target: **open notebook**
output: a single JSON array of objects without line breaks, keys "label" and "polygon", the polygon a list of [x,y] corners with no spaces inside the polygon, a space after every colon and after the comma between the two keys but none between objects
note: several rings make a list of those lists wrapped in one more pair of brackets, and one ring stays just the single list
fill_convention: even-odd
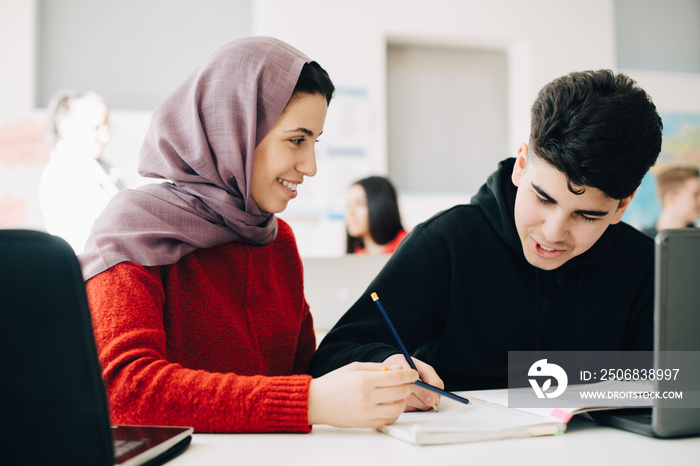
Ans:
[{"label": "open notebook", "polygon": [[[569,386],[566,391],[558,400],[561,404],[562,408],[509,408],[508,395],[515,390],[531,390],[531,388],[486,390],[459,392],[460,395],[469,399],[471,404],[465,405],[443,397],[437,413],[433,411],[403,413],[393,425],[381,427],[379,430],[402,440],[420,445],[445,444],[553,435],[565,432],[569,421],[574,415],[597,410],[611,408],[598,405],[590,400],[584,400],[579,394],[585,387],[588,391],[594,384],[600,391],[647,391],[650,387],[649,383],[613,381],[577,386]],[[641,398],[632,402],[638,408],[650,406],[651,400]]]},{"label": "open notebook", "polygon": [[71,247],[61,239],[38,231],[18,230],[0,230],[0,365],[3,371],[3,382],[0,386],[1,413],[0,436],[4,445],[1,463],[6,464],[87,465],[96,466],[119,464],[125,466],[161,464],[183,451],[190,442],[193,429],[189,427],[131,426],[110,426],[108,406],[93,336],[91,320],[80,267]]}]

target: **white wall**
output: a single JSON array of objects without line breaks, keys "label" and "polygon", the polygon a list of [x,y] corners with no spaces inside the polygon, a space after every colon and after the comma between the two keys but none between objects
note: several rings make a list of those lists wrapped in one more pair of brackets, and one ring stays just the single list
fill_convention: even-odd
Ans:
[{"label": "white wall", "polygon": [[338,87],[367,88],[371,101],[371,108],[375,115],[370,141],[371,171],[386,172],[386,45],[389,40],[436,45],[445,44],[453,46],[505,48],[509,54],[510,124],[509,144],[514,154],[519,142],[527,139],[529,132],[529,106],[542,85],[554,78],[574,70],[594,68],[612,68],[615,64],[613,7],[612,0],[594,0],[583,2],[572,0],[493,0],[489,1],[473,0],[357,0],[350,2],[335,0],[258,0],[253,5],[253,31],[257,34],[274,35],[293,44],[325,67]]},{"label": "white wall", "polygon": [[700,113],[700,73],[665,72],[632,70],[622,70],[635,79],[643,89],[645,89],[652,98],[660,113]]},{"label": "white wall", "polygon": [[[538,90],[554,78],[575,70],[613,68],[615,62],[613,0],[594,0],[583,2],[572,0],[431,0],[355,0],[351,2],[338,0],[259,0],[253,3],[253,33],[263,35],[273,35],[294,45],[324,66],[339,89],[361,89],[366,95],[366,119],[370,122],[363,148],[368,155],[353,172],[340,171],[330,174],[336,184],[330,198],[342,197],[346,188],[353,179],[370,174],[388,174],[387,137],[387,43],[409,44],[505,50],[508,63],[508,153],[502,154],[502,158],[515,154],[519,143],[527,140],[529,133],[529,108]],[[409,228],[445,207],[446,194],[429,193],[424,196],[412,193],[400,193],[402,213]],[[331,216],[319,222],[327,230],[326,238],[338,238],[337,206],[328,206]],[[324,145],[334,145],[334,137],[339,131],[334,122],[339,106],[334,102],[330,108],[326,128],[332,127],[324,138]],[[303,255],[308,232],[319,230],[308,228],[308,222],[299,224],[291,217]],[[454,203],[468,201],[469,193],[453,194]],[[301,210],[305,199],[302,192],[294,207]],[[319,166],[318,181],[314,179],[310,187],[326,176]],[[328,251],[341,251],[341,245],[330,245]]]},{"label": "white wall", "polygon": [[[313,218],[304,216],[308,208],[318,209],[320,203],[336,221],[328,230],[338,235],[338,213],[344,205],[345,178],[387,173],[387,127],[386,48],[388,42],[503,49],[507,52],[509,76],[509,132],[507,146],[513,155],[520,142],[527,139],[529,130],[529,106],[542,85],[554,78],[574,70],[615,67],[614,0],[490,0],[352,0],[255,0],[252,4],[251,32],[272,35],[287,41],[318,61],[328,70],[339,89],[363,92],[362,99],[338,98],[331,107],[320,151],[319,175],[306,184],[289,215],[302,222],[297,235],[322,244],[328,234],[312,230]],[[30,133],[29,149],[35,149],[43,142],[26,121],[43,124],[41,112],[34,108],[36,7],[34,0],[0,0],[0,176],[0,226],[42,227],[35,200],[35,181],[43,164],[36,160],[17,161],[27,148],[6,139],[9,133]],[[645,72],[624,69],[652,95],[660,112],[683,112],[700,113],[700,74]],[[422,196],[411,193],[400,200],[409,227],[450,203],[444,196]],[[332,164],[323,150],[343,138],[355,139],[367,154],[360,164],[350,158],[339,158]],[[25,218],[11,218],[7,199],[23,201],[26,207]],[[349,131],[343,119],[351,111],[354,115],[355,131]],[[129,127],[132,119],[127,111],[118,126]],[[134,136],[132,142],[136,158],[139,136]],[[325,245],[325,251],[338,251],[337,245]],[[141,122],[148,116],[139,114],[136,119]],[[173,50],[174,61],[179,51]]]},{"label": "white wall", "polygon": [[491,49],[471,49],[408,45],[390,43],[387,55],[387,133],[388,173],[400,192],[475,193],[498,164],[510,151],[507,144],[508,95],[507,58],[505,50]]},{"label": "white wall", "polygon": [[35,34],[35,8],[34,1],[0,0],[0,226],[16,226],[41,227],[41,221],[36,193],[39,174],[48,154],[44,144],[42,122],[34,117],[33,102]]},{"label": "white wall", "polygon": [[700,0],[667,0],[661,1],[615,0],[616,34],[618,57],[618,66],[625,68],[700,73],[700,28],[697,24],[700,20]]},{"label": "white wall", "polygon": [[56,92],[62,89],[91,90],[101,93],[112,110],[152,110],[167,93],[178,85],[207,54],[224,42],[251,34],[251,0],[130,0],[108,1],[80,0],[37,0],[37,21],[42,30],[38,37],[37,72],[38,70],[36,106],[45,106]]},{"label": "white wall", "polygon": [[18,114],[27,115],[33,104],[35,28],[34,23],[35,10],[33,1],[0,0],[0,67],[2,71],[0,75],[0,122],[6,122],[15,120]]},{"label": "white wall", "polygon": [[0,147],[0,227],[42,228],[43,224],[37,198],[38,180],[50,154],[45,130],[46,116],[42,107],[58,89],[93,90],[103,95],[110,107],[110,127],[112,138],[105,148],[104,159],[123,169],[128,186],[140,185],[145,181],[135,173],[139,148],[154,106],[215,47],[226,41],[251,34],[250,0],[210,0],[195,2],[184,0],[164,0],[105,2],[86,0],[0,0]]}]

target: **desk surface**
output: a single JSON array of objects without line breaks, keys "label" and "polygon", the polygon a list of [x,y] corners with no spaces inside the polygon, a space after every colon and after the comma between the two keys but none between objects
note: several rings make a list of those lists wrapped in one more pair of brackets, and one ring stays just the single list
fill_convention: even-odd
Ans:
[{"label": "desk surface", "polygon": [[432,446],[416,446],[370,429],[342,429],[325,426],[316,426],[311,434],[195,434],[187,451],[167,464],[168,466],[219,465],[340,465],[364,466],[369,465],[421,465],[496,465],[501,464],[546,466],[551,465],[583,466],[600,465],[700,465],[700,437],[668,440],[657,439],[602,426],[583,418],[575,417],[569,424],[566,435]]}]

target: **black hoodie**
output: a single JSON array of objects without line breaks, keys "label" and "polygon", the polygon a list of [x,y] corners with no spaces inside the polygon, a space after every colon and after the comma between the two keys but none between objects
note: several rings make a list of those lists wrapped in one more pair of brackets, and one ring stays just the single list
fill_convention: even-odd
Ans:
[{"label": "black hoodie", "polygon": [[456,206],[417,226],[405,239],[365,292],[322,341],[308,369],[313,376],[319,376],[353,361],[381,361],[399,351],[369,294],[376,291],[408,350],[413,356],[433,366],[449,391],[507,387],[507,351],[585,351],[652,350],[654,241],[623,222],[608,227],[602,236],[589,250],[550,272],[532,266],[525,259],[514,221],[515,187],[510,180],[514,159],[506,159],[472,199],[471,204]]}]

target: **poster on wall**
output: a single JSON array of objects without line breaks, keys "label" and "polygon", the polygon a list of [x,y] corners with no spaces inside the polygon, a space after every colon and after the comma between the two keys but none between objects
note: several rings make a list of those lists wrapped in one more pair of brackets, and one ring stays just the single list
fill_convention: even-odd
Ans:
[{"label": "poster on wall", "polygon": [[661,207],[657,196],[655,178],[657,174],[670,168],[679,166],[696,168],[700,167],[700,114],[674,113],[661,114],[663,125],[663,132],[662,149],[656,164],[644,178],[634,199],[623,217],[624,221],[638,228],[646,228],[652,226],[656,221],[659,215]]}]

